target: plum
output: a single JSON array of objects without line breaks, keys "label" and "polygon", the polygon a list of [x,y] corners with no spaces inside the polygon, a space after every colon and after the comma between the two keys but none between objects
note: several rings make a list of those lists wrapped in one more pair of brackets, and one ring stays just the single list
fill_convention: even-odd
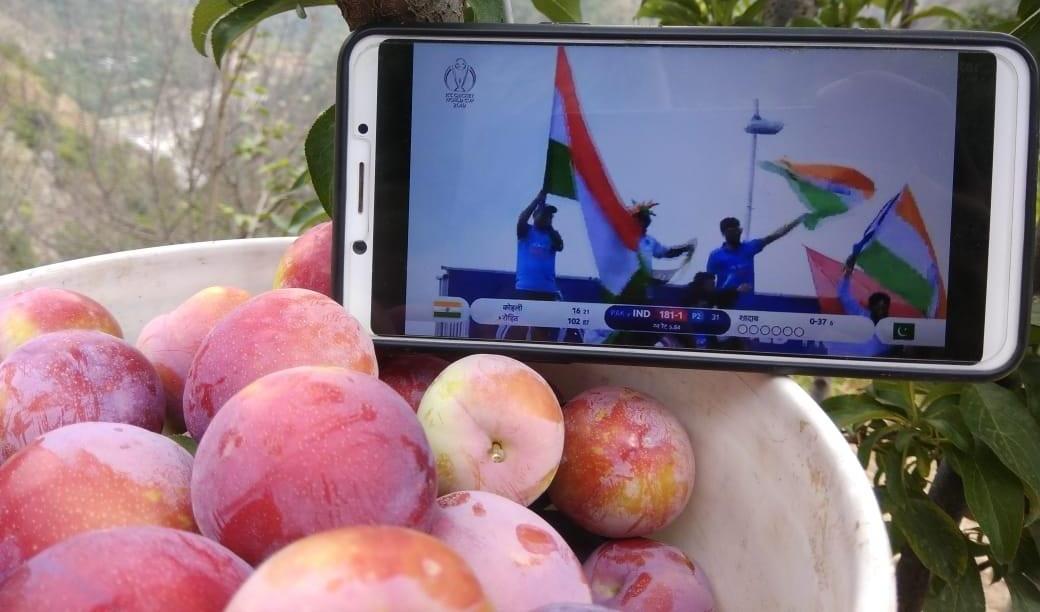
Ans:
[{"label": "plum", "polygon": [[184,432],[183,401],[184,382],[193,358],[206,335],[219,320],[251,297],[247,291],[234,287],[212,286],[197,292],[172,311],[158,316],[144,326],[135,345],[153,364],[162,381],[166,397],[166,421],[168,429],[177,433]]},{"label": "plum", "polygon": [[71,290],[49,287],[42,287],[21,291],[0,299],[0,362],[22,345],[37,336],[50,332],[73,329],[96,330],[121,338],[123,334],[120,326],[114,317],[104,306],[87,296]]},{"label": "plum", "polygon": [[81,330],[67,330],[42,335],[21,346],[0,365],[0,463],[45,432],[73,423],[93,421],[126,423],[157,432],[162,429],[165,412],[165,395],[157,372],[145,356],[123,340],[102,332]]},{"label": "plum", "polygon": [[0,585],[0,610],[7,612],[39,612],[43,611],[86,612],[129,610],[136,612],[220,612],[251,573],[251,567],[217,543],[196,534],[162,527],[122,527],[79,534],[45,550],[20,567]]},{"label": "plum", "polygon": [[435,455],[440,495],[461,490],[481,490],[496,493],[525,506],[533,502],[545,491],[557,470],[563,452],[564,426],[560,405],[551,388],[539,374],[524,364],[508,357],[486,354],[474,354],[452,363],[432,383],[423,397],[418,414]]},{"label": "plum", "polygon": [[429,530],[436,496],[436,482],[431,453],[417,419],[405,401],[377,378],[341,368],[305,366],[269,374],[248,386],[233,397],[217,415],[198,447],[192,478],[192,503],[202,533],[219,541],[254,565],[295,539],[324,530],[359,524],[387,524]]},{"label": "plum", "polygon": [[695,461],[689,436],[678,419],[654,398],[629,388],[600,387],[583,392],[564,406],[566,439],[559,469],[549,491],[552,504],[587,531],[612,538],[648,535],[670,524],[686,507],[694,485]]},{"label": "plum", "polygon": [[309,229],[296,239],[288,248],[280,261],[275,275],[274,288],[299,288],[308,289],[332,298],[332,293],[333,229],[331,221],[321,223]]},{"label": "plum", "polygon": [[49,432],[37,438],[0,467],[0,578],[38,552],[77,533],[111,527],[139,525],[153,525],[195,531],[189,489],[192,465],[191,455],[167,437],[129,425],[91,422],[69,425]]},{"label": "plum", "polygon": [[424,533],[401,527],[379,526],[355,526],[315,534],[289,545],[262,564],[240,589],[229,604],[226,612],[283,612],[287,610],[331,611],[350,610],[359,612],[389,610],[433,612],[465,611],[484,612],[492,609],[469,565],[445,544]]},{"label": "plum", "polygon": [[280,289],[261,294],[241,305],[218,322],[204,339],[191,363],[184,387],[184,417],[188,431],[196,440],[201,440],[212,418],[228,399],[248,384],[269,373],[304,365],[344,367],[375,376],[378,372],[373,343],[356,319],[330,298],[306,289]]},{"label": "plum", "polygon": [[458,553],[470,564],[494,607],[500,610],[513,609],[526,610],[554,602],[592,603],[591,594],[580,563],[562,537],[545,521],[529,509],[501,496],[481,491],[460,491],[440,497],[431,533]]}]

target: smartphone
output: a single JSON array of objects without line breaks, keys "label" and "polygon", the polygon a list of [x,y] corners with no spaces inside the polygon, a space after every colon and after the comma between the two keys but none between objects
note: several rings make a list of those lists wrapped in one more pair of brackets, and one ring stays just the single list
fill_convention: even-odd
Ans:
[{"label": "smartphone", "polygon": [[335,297],[372,332],[378,346],[429,351],[496,352],[532,359],[630,363],[774,372],[990,380],[1014,368],[1024,351],[1030,304],[1037,154],[1037,65],[1017,39],[997,34],[771,29],[642,28],[544,25],[524,27],[471,26],[377,27],[353,33],[341,51],[336,126]]}]

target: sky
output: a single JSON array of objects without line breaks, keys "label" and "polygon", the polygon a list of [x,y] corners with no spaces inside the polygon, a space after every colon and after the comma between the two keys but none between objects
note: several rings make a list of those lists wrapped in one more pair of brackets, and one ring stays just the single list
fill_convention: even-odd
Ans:
[{"label": "sky", "polygon": [[[726,216],[746,217],[752,138],[743,131],[759,98],[762,116],[786,124],[780,135],[759,137],[758,159],[839,164],[853,167],[875,180],[876,196],[844,215],[824,220],[813,232],[800,227],[756,257],[756,292],[816,295],[803,244],[843,261],[881,206],[907,183],[914,193],[947,279],[953,171],[957,57],[941,51],[643,47],[568,47],[568,54],[586,121],[608,173],[622,201],[652,199],[661,203],[649,233],[665,244],[680,244],[697,237],[699,247],[686,273],[673,280],[684,282],[704,267],[710,251],[723,243],[717,223]],[[425,307],[435,294],[441,266],[515,270],[515,226],[518,215],[542,186],[554,85],[556,47],[537,45],[466,45],[433,43],[416,46],[414,65],[408,283],[408,304]],[[758,169],[754,184],[754,206],[750,237],[762,237],[806,211],[784,179]],[[598,276],[578,203],[553,197],[549,201],[559,208],[555,223],[567,246],[557,257],[558,275]],[[456,108],[445,99],[444,71],[461,56],[475,69],[477,80],[466,108]],[[675,267],[677,263],[658,260],[659,269]]]}]

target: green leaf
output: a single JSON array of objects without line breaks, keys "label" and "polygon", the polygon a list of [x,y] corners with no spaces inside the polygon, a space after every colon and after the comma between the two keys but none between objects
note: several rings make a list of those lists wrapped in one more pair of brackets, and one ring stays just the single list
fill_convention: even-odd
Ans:
[{"label": "green leaf", "polygon": [[761,20],[760,16],[767,0],[756,0],[745,8],[745,10],[734,20],[734,25],[740,26],[761,25]]},{"label": "green leaf", "polygon": [[926,409],[938,400],[949,397],[957,397],[965,389],[967,385],[963,383],[930,383],[926,384],[917,384],[916,388],[925,391],[925,396],[921,403],[922,408]]},{"label": "green leaf", "polygon": [[[1017,10],[1017,14],[1020,19],[1025,19],[1040,9],[1040,0],[1020,0],[1019,5]],[[1034,302],[1034,309],[1036,306],[1036,302]]]},{"label": "green leaf", "polygon": [[296,235],[304,232],[314,226],[329,219],[322,206],[321,202],[317,199],[312,199],[302,204],[295,212],[289,223],[288,229],[289,233]]},{"label": "green leaf", "polygon": [[1025,525],[1030,526],[1035,526],[1040,519],[1040,494],[1033,491],[1029,486],[1024,487],[1025,496],[1027,500],[1027,513],[1025,519]]},{"label": "green leaf", "polygon": [[1040,527],[1034,525],[1022,532],[1022,538],[1018,553],[1010,567],[1011,573],[1019,573],[1034,580],[1040,579],[1040,541],[1037,540],[1037,536],[1040,535]]},{"label": "green leaf", "polygon": [[303,187],[309,179],[309,173],[307,170],[303,170],[294,180],[290,188],[290,191],[294,191]]},{"label": "green leaf", "polygon": [[481,23],[506,23],[506,15],[505,6],[503,0],[467,0],[467,10],[471,12],[472,17],[466,20]]},{"label": "green leaf", "polygon": [[1035,324],[1031,324],[1030,327],[1028,337],[1028,345],[1031,347],[1035,347],[1040,344],[1040,325]]},{"label": "green leaf", "polygon": [[923,608],[923,612],[985,612],[986,604],[981,576],[972,560],[969,567],[957,580],[950,582],[943,582],[937,594],[929,593]]},{"label": "green leaf", "polygon": [[904,480],[904,463],[901,453],[890,448],[878,452],[876,458],[880,467],[884,470],[886,480],[885,491],[889,500],[895,508],[905,507],[909,503],[910,499]]},{"label": "green leaf", "polygon": [[883,405],[870,396],[863,394],[854,394],[829,397],[820,403],[823,408],[839,428],[844,430],[853,429],[857,426],[876,419],[887,420],[894,420],[905,423],[905,419],[902,414],[887,406]]},{"label": "green leaf", "polygon": [[1021,574],[1011,574],[1005,577],[1005,580],[1010,592],[1012,605],[1010,608],[1016,612],[1040,612],[1040,590],[1034,582],[1027,577]]},{"label": "green leaf", "polygon": [[1028,487],[1035,493],[1040,492],[1040,426],[1028,411],[1016,394],[993,383],[971,385],[962,395],[960,405],[966,424],[976,437],[990,447],[1003,464],[1007,467]]},{"label": "green leaf", "polygon": [[928,569],[948,583],[956,581],[965,571],[970,560],[965,540],[961,532],[950,516],[945,513],[931,500],[925,498],[911,497],[893,512],[893,520],[907,538],[909,546]]},{"label": "green leaf", "polygon": [[676,0],[644,0],[635,18],[656,18],[660,20],[662,25],[704,25],[706,21],[699,5],[695,2]]},{"label": "green leaf", "polygon": [[924,423],[930,426],[944,438],[960,450],[967,452],[972,452],[974,445],[971,432],[965,423],[959,405],[959,395],[948,395],[931,404],[923,417]]},{"label": "green leaf", "polygon": [[866,28],[878,29],[882,28],[882,24],[877,18],[873,17],[857,17],[853,23],[856,26]]},{"label": "green leaf", "polygon": [[552,21],[557,23],[582,22],[580,4],[580,0],[532,0],[534,7],[540,12]]},{"label": "green leaf", "polygon": [[234,2],[230,0],[199,0],[193,11],[191,30],[191,36],[193,44],[198,53],[204,56],[206,55],[206,39],[211,28],[216,21],[244,2]]},{"label": "green leaf", "polygon": [[183,434],[166,434],[168,438],[169,438],[175,442],[194,456],[197,450],[198,442],[190,436]]},{"label": "green leaf", "polygon": [[867,389],[867,392],[881,403],[890,406],[902,409],[903,413],[907,415],[912,414],[911,397],[911,390],[909,382],[900,382],[882,381],[874,380]]},{"label": "green leaf", "polygon": [[903,20],[903,24],[908,24],[921,19],[939,17],[962,23],[966,21],[965,17],[960,13],[950,8],[938,5],[933,5],[914,13]]},{"label": "green leaf", "polygon": [[823,8],[819,13],[819,21],[824,25],[830,27],[836,27],[841,25],[838,12],[838,7],[831,5]]},{"label": "green leaf", "polygon": [[1040,357],[1029,352],[1023,359],[1019,366],[1017,371],[1020,375],[1025,386],[1027,407],[1035,420],[1040,421]]},{"label": "green leaf", "polygon": [[973,456],[952,451],[947,454],[947,458],[962,478],[966,501],[976,520],[989,540],[993,557],[1003,563],[1010,563],[1016,555],[1024,523],[1025,501],[1022,483],[985,447],[980,447]]},{"label": "green leaf", "polygon": [[857,456],[863,468],[866,469],[869,463],[870,454],[874,446],[880,439],[889,434],[899,430],[900,426],[896,425],[892,425],[875,430],[867,435],[858,446],[857,451]]},{"label": "green leaf", "polygon": [[335,104],[324,111],[316,120],[307,135],[305,145],[305,152],[308,169],[314,189],[326,213],[331,217],[333,213],[333,185],[334,163],[335,123]]},{"label": "green leaf", "polygon": [[335,0],[251,0],[223,16],[213,27],[211,35],[214,60],[218,66],[222,63],[223,58],[230,45],[240,36],[264,20],[275,15],[296,9],[300,6],[307,7],[335,4]]}]

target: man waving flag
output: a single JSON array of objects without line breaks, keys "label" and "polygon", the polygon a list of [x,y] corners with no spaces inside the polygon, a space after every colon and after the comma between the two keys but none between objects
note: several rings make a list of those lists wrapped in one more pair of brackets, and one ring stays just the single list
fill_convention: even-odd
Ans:
[{"label": "man waving flag", "polygon": [[638,248],[644,233],[638,222],[623,204],[610,180],[590,134],[581,109],[570,65],[564,47],[559,47],[557,55],[554,98],[544,185],[546,193],[579,201],[601,283],[614,296],[620,295],[641,269]]}]

